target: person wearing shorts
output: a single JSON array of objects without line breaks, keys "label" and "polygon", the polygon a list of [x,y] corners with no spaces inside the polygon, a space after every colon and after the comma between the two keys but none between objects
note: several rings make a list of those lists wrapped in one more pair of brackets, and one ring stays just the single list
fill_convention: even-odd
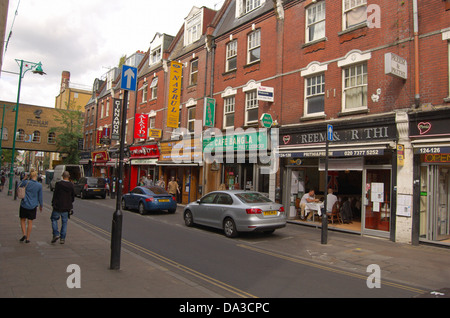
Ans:
[{"label": "person wearing shorts", "polygon": [[38,205],[41,213],[42,212],[43,204],[42,185],[37,180],[37,172],[33,170],[30,174],[30,179],[21,181],[18,187],[26,187],[25,196],[21,201],[20,206],[19,215],[22,233],[23,235],[20,241],[22,242],[29,243],[32,227],[32,223],[34,219],[36,219],[37,209]]}]

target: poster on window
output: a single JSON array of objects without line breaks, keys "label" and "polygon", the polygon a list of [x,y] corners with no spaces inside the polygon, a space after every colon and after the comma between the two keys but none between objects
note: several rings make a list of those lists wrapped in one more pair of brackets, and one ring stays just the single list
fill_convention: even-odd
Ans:
[{"label": "poster on window", "polygon": [[134,138],[138,139],[147,138],[148,128],[148,114],[136,114],[135,119],[134,134]]}]

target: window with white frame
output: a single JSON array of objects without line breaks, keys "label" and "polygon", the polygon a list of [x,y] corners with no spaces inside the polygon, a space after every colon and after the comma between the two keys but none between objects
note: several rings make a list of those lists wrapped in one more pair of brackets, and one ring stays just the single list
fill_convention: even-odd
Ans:
[{"label": "window with white frame", "polygon": [[368,75],[367,72],[367,63],[358,64],[349,66],[343,69],[343,81],[344,79],[343,96],[344,110],[354,110],[360,108],[367,108],[368,103],[367,92]]},{"label": "window with white frame", "polygon": [[260,29],[254,31],[248,35],[248,52],[247,63],[251,63],[256,62],[260,60],[260,44],[261,34]]},{"label": "window with white frame", "polygon": [[150,85],[151,97],[151,99],[156,99],[157,97],[157,89],[158,81],[158,77],[155,77],[152,81]]},{"label": "window with white frame", "polygon": [[25,131],[22,129],[18,129],[17,133],[16,134],[16,141],[24,141],[25,139]]},{"label": "window with white frame", "polygon": [[103,118],[104,116],[104,104],[102,101],[101,105],[100,118]]},{"label": "window with white frame", "polygon": [[257,90],[251,90],[253,91],[248,91],[245,96],[246,98],[246,104],[245,123],[248,124],[257,123],[258,119],[258,105],[257,94]]},{"label": "window with white frame", "polygon": [[343,13],[344,29],[366,22],[367,18],[367,0],[343,0]]},{"label": "window with white frame", "polygon": [[150,60],[151,64],[154,64],[160,61],[161,59],[161,46],[158,47],[151,51],[150,56]]},{"label": "window with white frame", "polygon": [[48,134],[47,143],[50,144],[55,144],[56,142],[56,134],[53,132],[49,132]]},{"label": "window with white frame", "polygon": [[190,85],[195,85],[197,84],[198,76],[198,59],[191,61],[190,68]]},{"label": "window with white frame", "polygon": [[228,71],[233,70],[237,68],[237,40],[233,40],[227,44],[226,51],[226,71]]},{"label": "window with white frame", "polygon": [[145,103],[147,101],[148,95],[148,85],[146,81],[142,87],[142,103]]},{"label": "window with white frame", "polygon": [[151,129],[155,129],[156,125],[155,126],[156,121],[156,117],[154,116],[150,116],[149,119],[149,128]]},{"label": "window with white frame", "polygon": [[223,128],[225,129],[230,127],[234,127],[235,104],[235,96],[230,96],[225,98],[224,99],[224,119]]},{"label": "window with white frame", "polygon": [[325,77],[324,73],[319,75],[314,75],[305,79],[305,104],[306,106],[305,115],[315,115],[324,113],[325,89]]},{"label": "window with white frame", "polygon": [[184,45],[186,46],[193,43],[198,40],[199,40],[202,34],[202,11],[200,10],[195,14],[191,17],[186,20],[185,25],[185,32]]},{"label": "window with white frame", "polygon": [[325,37],[325,1],[320,1],[320,2],[313,4],[306,9],[306,42],[314,41]]},{"label": "window with white frame", "polygon": [[108,117],[109,115],[110,103],[109,98],[106,102],[106,107],[105,116]]},{"label": "window with white frame", "polygon": [[41,136],[40,131],[37,131],[37,130],[33,132],[32,138],[32,142],[35,143],[40,143],[41,141]]},{"label": "window with white frame", "polygon": [[265,0],[238,0],[236,4],[236,17],[239,17],[248,13],[262,6],[265,2]]},{"label": "window with white frame", "polygon": [[196,110],[195,106],[194,106],[187,108],[187,128],[190,133],[192,133],[194,132],[195,116],[195,110]]}]

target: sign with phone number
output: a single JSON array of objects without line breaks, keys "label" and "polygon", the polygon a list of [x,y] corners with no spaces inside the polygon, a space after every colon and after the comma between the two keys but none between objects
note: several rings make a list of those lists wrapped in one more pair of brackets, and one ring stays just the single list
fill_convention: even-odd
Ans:
[{"label": "sign with phone number", "polygon": [[[356,150],[334,151],[329,151],[327,156],[338,157],[364,156],[376,156],[384,154],[384,149],[371,149],[367,150]],[[326,151],[310,151],[308,152],[303,152],[281,153],[279,155],[280,158],[294,158],[317,157],[326,157]]]}]

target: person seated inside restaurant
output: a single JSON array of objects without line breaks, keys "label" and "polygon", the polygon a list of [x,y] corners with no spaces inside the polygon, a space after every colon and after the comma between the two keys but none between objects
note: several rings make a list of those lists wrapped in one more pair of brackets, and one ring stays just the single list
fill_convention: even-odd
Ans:
[{"label": "person seated inside restaurant", "polygon": [[327,201],[327,213],[331,213],[332,211],[333,206],[338,200],[337,196],[333,194],[333,190],[332,188],[328,188]]},{"label": "person seated inside restaurant", "polygon": [[[302,197],[300,203],[301,217],[299,217],[303,220],[305,220],[305,212],[306,204],[309,203],[318,202],[319,200],[315,198],[315,191],[314,189],[310,189],[309,192],[305,193]],[[311,220],[312,218],[312,212],[311,214]]]}]

